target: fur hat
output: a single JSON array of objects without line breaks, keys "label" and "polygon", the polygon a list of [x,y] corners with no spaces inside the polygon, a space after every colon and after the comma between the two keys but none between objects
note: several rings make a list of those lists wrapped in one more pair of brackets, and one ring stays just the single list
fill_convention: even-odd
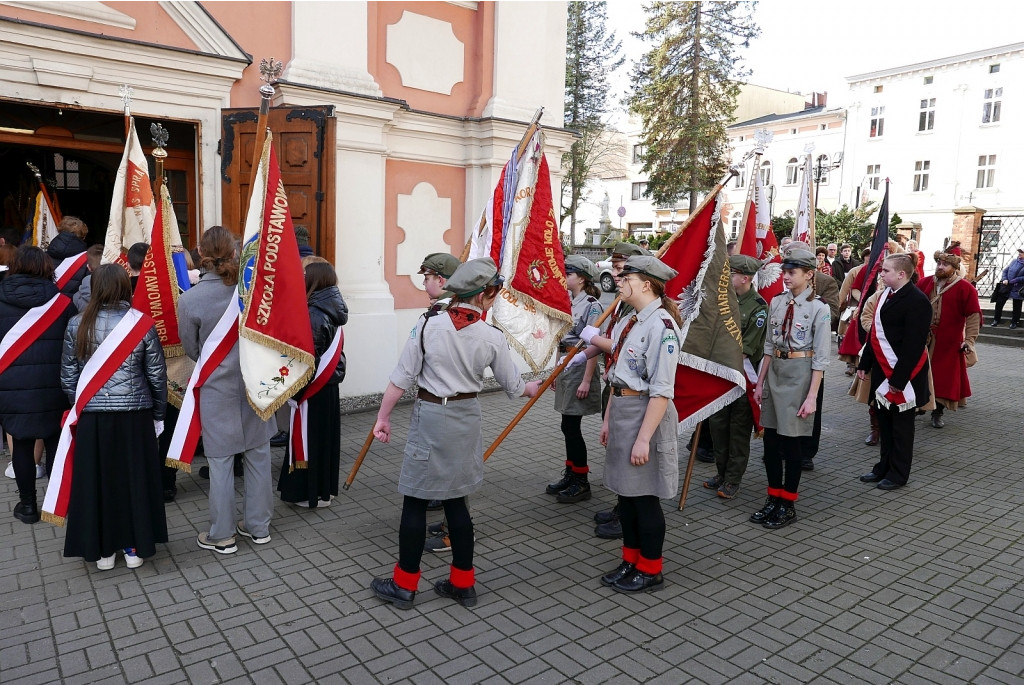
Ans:
[{"label": "fur hat", "polygon": [[948,264],[953,267],[954,270],[959,270],[961,263],[961,257],[951,254],[941,252],[937,252],[934,257],[934,259],[937,263],[942,262]]}]

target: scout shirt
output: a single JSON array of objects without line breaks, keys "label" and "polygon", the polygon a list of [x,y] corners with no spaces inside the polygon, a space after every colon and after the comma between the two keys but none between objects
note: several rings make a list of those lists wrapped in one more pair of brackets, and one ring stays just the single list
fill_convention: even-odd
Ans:
[{"label": "scout shirt", "polygon": [[[769,308],[769,326],[763,347],[765,356],[773,356],[776,349],[785,352],[814,351],[810,369],[823,371],[830,362],[830,311],[828,306],[821,298],[813,297],[812,288],[808,287],[796,298],[788,290],[778,295],[773,299]],[[783,325],[790,301],[794,301],[793,318],[788,337],[784,333]]]},{"label": "scout shirt", "polygon": [[571,313],[573,321],[572,327],[562,339],[560,343],[560,351],[565,352],[568,348],[578,345],[580,341],[579,335],[586,326],[593,325],[600,316],[604,308],[597,299],[582,291],[571,300]]},{"label": "scout shirt", "polygon": [[745,294],[737,296],[741,322],[742,350],[745,357],[749,359],[754,368],[758,368],[764,353],[764,345],[767,329],[768,305],[753,286]]},{"label": "scout shirt", "polygon": [[[495,379],[511,399],[524,393],[526,385],[512,359],[508,344],[503,334],[482,319],[482,309],[468,304],[461,303],[433,316],[421,316],[411,333],[389,381],[405,391],[415,384],[443,399],[462,393],[476,393],[482,390],[484,370],[489,367],[492,371]],[[475,321],[466,321],[471,316]]]},{"label": "scout shirt", "polygon": [[[651,397],[673,398],[676,370],[680,349],[678,327],[670,315],[662,308],[660,299],[656,299],[641,310],[618,321],[612,333],[613,352],[618,351],[617,361],[609,372],[609,382],[615,387],[625,387],[642,392],[648,392]],[[632,319],[636,315],[636,322],[631,328],[625,340],[619,340]]]}]

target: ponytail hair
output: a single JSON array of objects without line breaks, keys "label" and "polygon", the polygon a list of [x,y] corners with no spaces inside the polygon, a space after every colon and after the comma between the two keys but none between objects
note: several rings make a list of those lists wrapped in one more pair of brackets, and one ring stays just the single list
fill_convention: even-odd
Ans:
[{"label": "ponytail hair", "polygon": [[682,327],[682,317],[675,302],[664,294],[665,290],[665,284],[661,281],[650,277],[642,272],[635,274],[650,284],[653,293],[661,299],[661,307],[668,313],[678,326]]},{"label": "ponytail hair", "polygon": [[214,273],[219,276],[225,285],[236,285],[238,281],[238,258],[235,248],[235,238],[228,230],[221,226],[213,226],[204,231],[199,243],[200,261],[200,268],[205,271]]}]

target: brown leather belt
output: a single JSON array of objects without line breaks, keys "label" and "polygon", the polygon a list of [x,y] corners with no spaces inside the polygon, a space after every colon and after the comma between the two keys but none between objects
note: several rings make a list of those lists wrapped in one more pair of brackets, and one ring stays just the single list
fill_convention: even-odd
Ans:
[{"label": "brown leather belt", "polygon": [[445,404],[450,401],[457,401],[475,398],[479,395],[475,392],[471,393],[461,393],[445,398],[439,397],[421,387],[418,391],[417,396],[421,400],[436,404]]},{"label": "brown leather belt", "polygon": [[814,356],[813,351],[796,351],[790,352],[779,350],[774,350],[773,355],[774,357],[783,359],[810,358]]},{"label": "brown leather belt", "polygon": [[624,387],[612,386],[612,394],[615,396],[628,396],[632,397],[637,396],[645,396],[649,394],[647,391],[639,391]]}]

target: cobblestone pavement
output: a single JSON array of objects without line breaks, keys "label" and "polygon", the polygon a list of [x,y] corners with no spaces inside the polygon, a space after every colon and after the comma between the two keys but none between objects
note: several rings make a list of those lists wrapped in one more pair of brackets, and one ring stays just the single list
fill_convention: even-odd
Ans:
[{"label": "cobblestone pavement", "polygon": [[[828,371],[821,453],[802,483],[798,522],[774,533],[746,522],[764,498],[765,480],[757,441],[739,497],[726,503],[700,487],[712,467],[698,463],[684,512],[667,500],[666,589],[636,598],[602,588],[597,577],[618,563],[619,542],[593,538],[593,513],[610,507],[614,498],[600,486],[602,457],[596,417],[585,419],[597,486],[592,501],[562,506],[542,492],[564,463],[557,417],[547,396],[488,462],[486,485],[471,501],[476,525],[479,604],[471,611],[433,594],[430,584],[446,576],[450,555],[425,555],[420,595],[411,611],[399,611],[373,597],[367,586],[373,575],[388,575],[396,561],[400,498],[395,491],[409,407],[398,408],[392,445],[375,444],[354,486],[329,508],[308,511],[277,503],[270,543],[257,548],[242,540],[237,555],[221,556],[197,548],[194,537],[207,524],[205,482],[189,475],[179,475],[179,498],[167,508],[170,542],[140,568],[98,572],[93,565],[62,557],[64,530],[44,523],[26,527],[9,514],[17,499],[14,480],[3,479],[0,560],[0,681],[25,685],[48,682],[465,683],[726,683],[1021,683],[1023,674],[1024,539],[1021,384],[1024,350],[984,345],[971,379],[978,395],[965,410],[948,414],[942,431],[918,421],[917,457],[908,487],[887,493],[856,481],[878,454],[862,442],[867,429],[866,408],[844,395],[848,380],[837,363]],[[496,436],[522,403],[492,392],[483,399],[485,441]],[[343,416],[345,472],[373,423],[372,412]]]}]

